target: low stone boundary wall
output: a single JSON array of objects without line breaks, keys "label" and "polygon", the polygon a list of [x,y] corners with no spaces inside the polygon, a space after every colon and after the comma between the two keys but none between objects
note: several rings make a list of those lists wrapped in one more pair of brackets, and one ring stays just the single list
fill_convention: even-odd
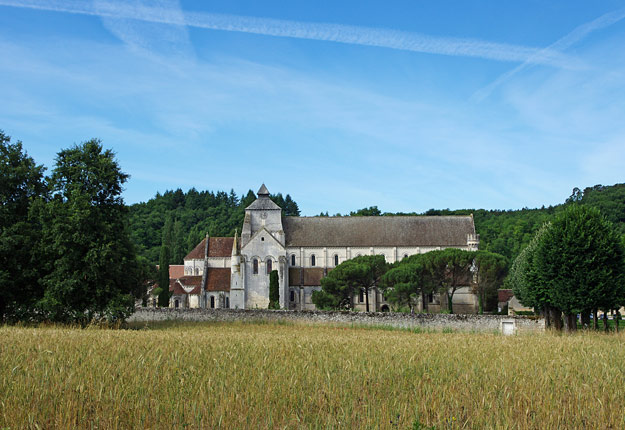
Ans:
[{"label": "low stone boundary wall", "polygon": [[449,329],[456,331],[479,331],[484,332],[501,331],[502,323],[513,324],[514,332],[541,331],[545,329],[544,319],[519,316],[484,315],[466,314],[408,314],[384,312],[368,313],[364,312],[316,311],[258,310],[209,309],[138,308],[129,318],[128,322],[149,322],[173,320],[188,321],[219,321],[223,322],[244,321],[283,321],[384,326],[403,328],[419,328],[435,331]]}]

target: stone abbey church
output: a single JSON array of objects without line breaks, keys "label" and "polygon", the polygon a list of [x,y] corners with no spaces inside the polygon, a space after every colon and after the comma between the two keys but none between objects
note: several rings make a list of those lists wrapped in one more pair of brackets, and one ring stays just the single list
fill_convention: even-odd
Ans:
[{"label": "stone abbey church", "polygon": [[[361,255],[384,255],[386,261],[392,263],[410,255],[446,248],[476,250],[479,243],[472,216],[417,216],[283,217],[281,208],[269,198],[269,192],[263,184],[254,202],[246,208],[240,237],[206,237],[184,258],[184,266],[172,266],[170,273],[171,308],[225,308],[244,309],[267,308],[269,303],[269,272],[278,270],[281,309],[314,310],[316,306],[312,302],[312,292],[321,288],[320,280],[330,271],[342,262]],[[456,312],[472,313],[477,311],[477,299],[467,286],[456,291],[453,301]],[[371,310],[384,311],[390,308],[381,293],[372,291],[369,297]],[[429,311],[441,310],[440,297],[430,295],[426,305]],[[354,296],[355,310],[365,310],[365,298],[363,292]]]}]

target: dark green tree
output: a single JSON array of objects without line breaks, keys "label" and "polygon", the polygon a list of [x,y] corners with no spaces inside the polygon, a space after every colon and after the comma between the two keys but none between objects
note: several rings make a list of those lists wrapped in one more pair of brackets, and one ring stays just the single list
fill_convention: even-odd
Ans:
[{"label": "dark green tree", "polygon": [[164,239],[161,248],[161,253],[159,261],[158,275],[157,277],[158,287],[154,292],[158,297],[158,306],[163,307],[168,307],[169,305],[170,294],[169,287],[169,264],[170,258],[169,247]]},{"label": "dark green tree", "polygon": [[41,253],[40,261],[45,274],[42,279],[45,292],[40,304],[43,314],[49,320],[86,322],[95,318],[122,319],[131,313],[134,306],[133,294],[143,282],[127,226],[127,211],[121,196],[122,186],[129,177],[121,170],[111,150],[104,150],[99,140],[94,139],[59,152],[49,181],[53,197],[39,213],[42,228]]},{"label": "dark green tree", "polygon": [[329,307],[334,308],[344,307],[353,308],[353,295],[360,291],[364,292],[366,303],[366,311],[370,312],[369,299],[369,292],[376,291],[382,276],[389,268],[383,255],[367,255],[358,257],[346,261],[340,264],[331,271],[328,276],[321,280],[322,290],[313,295],[313,303],[320,307],[325,308]]},{"label": "dark green tree", "polygon": [[380,210],[377,206],[371,206],[371,207],[359,209],[360,210],[350,212],[350,216],[381,216],[382,214]]},{"label": "dark green tree", "polygon": [[277,269],[270,272],[269,293],[269,309],[280,309],[279,300],[279,278]]},{"label": "dark green tree", "polygon": [[536,312],[541,312],[544,316],[547,327],[554,327],[559,330],[562,326],[561,315],[561,311],[554,306],[552,302],[546,286],[539,277],[535,263],[536,250],[545,232],[551,227],[551,223],[545,223],[536,233],[530,242],[513,261],[509,274],[504,282],[507,287],[512,289],[516,297],[523,305],[534,308]]},{"label": "dark green tree", "polygon": [[471,281],[471,268],[475,254],[475,251],[468,251],[455,248],[446,248],[448,249],[431,251],[423,255],[425,259],[424,263],[428,269],[432,277],[438,284],[438,289],[443,297],[447,297],[447,305],[449,313],[453,313],[453,298],[457,290],[462,287],[470,285]]},{"label": "dark green tree", "polygon": [[576,314],[587,310],[600,308],[606,312],[619,307],[622,303],[625,274],[624,250],[621,241],[612,224],[603,217],[598,210],[584,205],[572,204],[556,217],[551,228],[544,233],[537,247],[534,263],[539,280],[546,286],[548,294],[553,305],[564,313],[567,331],[576,330]]},{"label": "dark green tree", "polygon": [[504,256],[486,251],[477,251],[474,257],[473,264],[471,268],[473,272],[473,281],[472,290],[478,296],[479,308],[479,313],[483,314],[485,306],[489,310],[496,306],[497,300],[497,290],[501,287],[508,272],[508,261]]},{"label": "dark green tree", "polygon": [[176,220],[174,223],[172,238],[172,264],[183,264],[184,258],[186,255],[185,236],[182,223],[180,220]]},{"label": "dark green tree", "polygon": [[425,295],[432,292],[432,285],[430,281],[429,271],[423,263],[423,256],[426,254],[419,254],[410,259],[406,259],[387,271],[382,278],[382,286],[386,299],[391,303],[398,307],[407,306],[413,314],[414,308],[418,303],[421,298],[421,303],[425,304]]},{"label": "dark green tree", "polygon": [[34,304],[42,295],[42,289],[38,282],[38,263],[34,257],[40,234],[37,220],[29,219],[29,213],[34,201],[46,195],[46,188],[43,178],[44,167],[38,164],[23,150],[21,142],[11,143],[11,138],[0,131],[0,323],[6,318],[17,319],[27,319],[34,310]]}]

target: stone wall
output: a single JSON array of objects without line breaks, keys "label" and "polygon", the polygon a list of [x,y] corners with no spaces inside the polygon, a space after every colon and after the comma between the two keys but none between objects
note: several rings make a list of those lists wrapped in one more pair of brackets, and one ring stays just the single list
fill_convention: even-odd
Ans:
[{"label": "stone wall", "polygon": [[140,308],[127,320],[131,322],[148,322],[172,320],[191,321],[254,321],[261,320],[363,325],[380,326],[389,326],[403,328],[421,328],[427,330],[441,331],[445,329],[451,329],[455,331],[478,331],[487,332],[500,331],[502,322],[514,322],[515,332],[544,331],[544,319],[536,319],[519,316],[479,315],[469,314],[420,314],[380,313],[325,311],[244,310],[226,309],[179,309],[157,308]]}]

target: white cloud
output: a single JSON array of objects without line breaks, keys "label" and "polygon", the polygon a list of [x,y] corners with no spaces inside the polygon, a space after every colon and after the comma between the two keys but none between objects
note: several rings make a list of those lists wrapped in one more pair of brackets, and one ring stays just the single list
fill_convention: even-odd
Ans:
[{"label": "white cloud", "polygon": [[[547,47],[546,50],[551,51],[562,52],[574,45],[580,42],[594,32],[612,26],[625,18],[625,9],[619,9],[614,11],[610,12],[577,27],[566,35]],[[476,91],[472,97],[472,100],[479,102],[488,97],[497,88],[513,77],[534,64],[531,59],[527,59],[521,64],[500,76],[494,81],[488,85]]]},{"label": "white cloud", "polygon": [[[569,68],[577,68],[581,66],[577,60],[549,48],[544,49],[465,38],[441,37],[394,30],[325,23],[312,23],[265,18],[194,12],[182,12],[176,7],[171,9],[160,4],[147,6],[142,2],[129,3],[116,1],[97,0],[95,8],[91,3],[74,1],[14,0],[0,0],[0,5],[98,16],[106,18],[139,20],[147,22],[180,26],[188,26],[206,29],[250,33],[270,36],[317,40],[443,55],[473,57],[499,61],[524,62]],[[127,28],[117,25],[112,29],[123,38],[137,42],[134,33]]]}]

